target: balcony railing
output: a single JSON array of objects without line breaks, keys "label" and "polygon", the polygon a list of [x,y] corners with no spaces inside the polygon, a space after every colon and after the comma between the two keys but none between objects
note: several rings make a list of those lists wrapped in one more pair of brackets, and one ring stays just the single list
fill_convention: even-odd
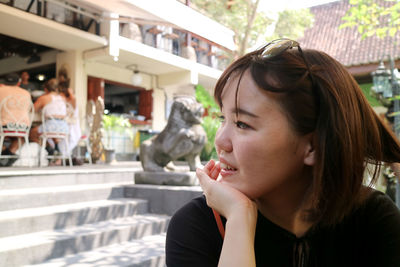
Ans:
[{"label": "balcony railing", "polygon": [[88,32],[98,35],[100,35],[100,26],[101,14],[91,11],[76,5],[74,5],[66,1],[48,0],[0,0],[0,3],[8,5],[30,13],[32,13],[45,18],[50,19],[63,24]]},{"label": "balcony railing", "polygon": [[[188,32],[176,29],[169,26],[138,24],[130,22],[125,23],[120,23],[120,35],[125,37],[165,51],[211,67],[222,70],[226,68],[230,61],[229,58],[229,52],[223,49],[203,38],[194,35]],[[190,40],[190,44],[188,46],[188,40]]]},{"label": "balcony railing", "polygon": [[[120,16],[119,31],[120,35],[140,42],[153,47],[188,59],[210,67],[222,70],[226,68],[230,61],[229,51],[225,50],[213,43],[205,39],[185,31],[176,29],[170,26],[158,25],[137,24],[121,17]],[[62,0],[0,0],[0,2],[25,11],[88,32],[98,35],[100,35],[100,31],[101,23],[107,23],[98,12],[95,12]]]}]

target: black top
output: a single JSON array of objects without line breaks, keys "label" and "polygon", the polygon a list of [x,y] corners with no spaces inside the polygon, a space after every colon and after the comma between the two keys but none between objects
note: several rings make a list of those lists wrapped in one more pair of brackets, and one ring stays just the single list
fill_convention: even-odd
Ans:
[{"label": "black top", "polygon": [[[389,198],[381,192],[375,191],[364,203],[339,224],[331,228],[314,227],[300,238],[273,223],[259,213],[256,228],[255,248],[256,262],[257,266],[280,267],[302,266],[335,267],[355,266],[370,267],[400,267],[400,211]],[[198,266],[200,267],[217,266],[222,246],[222,240],[211,210],[206,203],[205,196],[194,199],[174,214],[168,228],[166,246],[166,262],[168,267]]]},{"label": "black top", "polygon": [[36,91],[36,87],[35,84],[34,84],[30,82],[26,83],[28,84],[22,84],[22,83],[18,86],[29,91],[30,92],[34,91],[35,89]]}]

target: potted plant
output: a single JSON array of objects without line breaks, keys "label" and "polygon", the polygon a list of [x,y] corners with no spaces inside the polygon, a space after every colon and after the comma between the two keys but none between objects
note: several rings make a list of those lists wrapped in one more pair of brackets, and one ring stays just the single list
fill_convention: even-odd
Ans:
[{"label": "potted plant", "polygon": [[105,158],[106,163],[109,163],[115,160],[115,149],[112,145],[112,137],[114,132],[119,133],[127,133],[132,140],[133,136],[132,126],[128,119],[117,115],[110,114],[103,116],[103,129],[106,135],[106,143],[104,144]]}]

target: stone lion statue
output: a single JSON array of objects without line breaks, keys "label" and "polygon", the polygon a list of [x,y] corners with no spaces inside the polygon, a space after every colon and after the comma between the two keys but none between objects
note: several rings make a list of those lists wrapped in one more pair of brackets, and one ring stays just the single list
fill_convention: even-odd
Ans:
[{"label": "stone lion statue", "polygon": [[197,103],[194,97],[185,96],[175,99],[172,105],[170,115],[166,126],[161,133],[143,142],[140,147],[140,157],[142,166],[144,171],[160,172],[176,170],[171,162],[180,158],[185,158],[189,165],[191,171],[195,171],[197,167],[201,167],[200,157],[200,153],[206,141],[206,133],[201,125],[202,117],[204,110],[201,104]]}]

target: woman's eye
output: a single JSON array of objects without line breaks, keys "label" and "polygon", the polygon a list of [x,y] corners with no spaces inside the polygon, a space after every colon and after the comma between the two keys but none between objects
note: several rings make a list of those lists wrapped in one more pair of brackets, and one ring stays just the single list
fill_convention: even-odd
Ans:
[{"label": "woman's eye", "polygon": [[245,129],[249,128],[249,124],[248,126],[247,124],[240,121],[236,121],[238,122],[235,122],[236,126],[241,129]]},{"label": "woman's eye", "polygon": [[224,122],[225,121],[225,117],[223,115],[219,115],[218,118],[220,122]]}]

